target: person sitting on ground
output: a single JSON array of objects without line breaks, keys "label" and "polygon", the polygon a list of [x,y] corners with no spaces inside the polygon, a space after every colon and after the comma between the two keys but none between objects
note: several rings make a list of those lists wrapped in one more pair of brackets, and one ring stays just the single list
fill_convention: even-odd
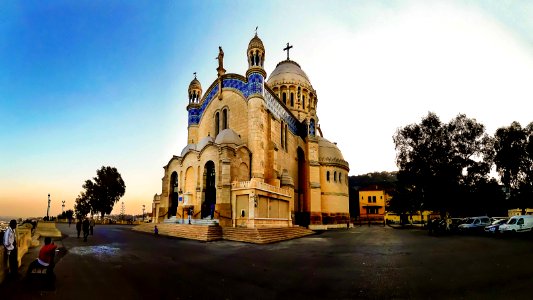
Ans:
[{"label": "person sitting on ground", "polygon": [[49,268],[52,263],[53,265],[53,260],[55,255],[55,251],[58,247],[52,242],[50,237],[46,237],[44,241],[45,245],[41,249],[39,253],[39,257],[29,265],[27,274],[31,274],[34,269],[39,268],[47,268],[47,274],[49,274],[50,270]]}]

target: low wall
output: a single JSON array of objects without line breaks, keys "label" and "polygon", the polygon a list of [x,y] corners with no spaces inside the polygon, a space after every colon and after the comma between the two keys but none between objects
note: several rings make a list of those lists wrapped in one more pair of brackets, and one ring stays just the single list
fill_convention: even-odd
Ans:
[{"label": "low wall", "polygon": [[[20,268],[22,258],[28,251],[32,243],[31,224],[30,227],[23,225],[17,227],[17,235],[18,255],[18,265]],[[0,282],[3,282],[8,272],[7,259],[5,256],[6,255],[5,248],[2,246],[0,253]],[[3,232],[0,236],[3,241]]]}]

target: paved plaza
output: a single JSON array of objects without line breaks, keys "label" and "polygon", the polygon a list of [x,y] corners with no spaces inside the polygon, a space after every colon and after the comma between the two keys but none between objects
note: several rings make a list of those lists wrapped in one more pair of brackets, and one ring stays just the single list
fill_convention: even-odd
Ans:
[{"label": "paved plaza", "polygon": [[[30,287],[24,281],[8,282],[0,285],[0,295],[18,299],[253,299],[371,299],[379,298],[414,299],[439,298],[443,299],[504,298],[529,294],[533,283],[533,240],[516,238],[505,239],[480,236],[448,236],[434,237],[419,229],[396,229],[380,226],[364,226],[341,230],[325,232],[299,239],[268,245],[258,245],[227,241],[203,242],[170,238],[131,231],[131,226],[105,225],[95,227],[95,233],[86,243],[76,237],[74,226],[62,224],[57,226],[67,237],[55,243],[66,248],[67,252],[56,265],[55,272],[57,277],[54,291],[42,291]],[[28,262],[37,255],[37,249],[33,249],[25,258],[20,273],[24,272]]]}]

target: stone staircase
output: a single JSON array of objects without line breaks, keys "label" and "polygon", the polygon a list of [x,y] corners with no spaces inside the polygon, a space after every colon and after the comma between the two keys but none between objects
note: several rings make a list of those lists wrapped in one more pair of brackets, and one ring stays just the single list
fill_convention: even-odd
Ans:
[{"label": "stone staircase", "polygon": [[222,239],[222,228],[217,225],[202,225],[192,224],[162,223],[156,224],[150,223],[146,223],[134,227],[133,230],[137,231],[150,233],[153,234],[154,232],[154,226],[158,225],[159,235],[169,236],[188,239],[203,241],[214,241]]},{"label": "stone staircase", "polygon": [[182,224],[166,222],[157,224],[149,223],[145,223],[134,227],[133,230],[153,234],[155,225],[158,225],[159,235],[204,241],[209,241],[226,240],[259,244],[265,244],[278,242],[307,236],[316,233],[313,231],[299,226],[291,227],[259,228],[221,227],[217,225]]},{"label": "stone staircase", "polygon": [[261,244],[265,244],[278,242],[302,237],[314,234],[314,231],[302,227],[296,226],[294,227],[264,228],[251,228],[229,227],[222,228],[223,235],[223,239],[226,240]]}]

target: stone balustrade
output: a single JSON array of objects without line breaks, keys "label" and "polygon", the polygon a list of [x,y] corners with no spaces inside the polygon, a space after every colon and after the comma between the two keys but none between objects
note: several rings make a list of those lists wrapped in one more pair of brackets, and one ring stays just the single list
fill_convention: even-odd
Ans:
[{"label": "stone balustrade", "polygon": [[260,181],[252,180],[251,181],[247,181],[233,182],[232,185],[232,190],[245,189],[256,189],[268,192],[279,194],[285,196],[290,197],[290,194],[288,189],[277,187]]}]

